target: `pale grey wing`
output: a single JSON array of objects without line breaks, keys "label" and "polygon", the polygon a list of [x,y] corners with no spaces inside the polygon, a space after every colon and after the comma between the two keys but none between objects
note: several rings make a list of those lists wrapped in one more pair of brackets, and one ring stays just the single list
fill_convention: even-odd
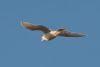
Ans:
[{"label": "pale grey wing", "polygon": [[22,25],[23,26],[28,29],[31,30],[39,30],[45,32],[43,33],[47,33],[51,31],[46,27],[41,25],[34,25],[30,23],[26,22],[23,22]]},{"label": "pale grey wing", "polygon": [[86,36],[84,34],[75,32],[66,32],[64,31],[60,33],[59,36],[70,37],[81,37]]}]

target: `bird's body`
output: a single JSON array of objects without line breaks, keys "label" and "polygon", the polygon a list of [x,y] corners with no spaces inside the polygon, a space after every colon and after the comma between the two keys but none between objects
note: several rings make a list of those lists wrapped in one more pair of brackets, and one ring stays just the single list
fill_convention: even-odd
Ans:
[{"label": "bird's body", "polygon": [[47,33],[42,36],[42,41],[48,41],[53,39],[57,37],[58,36],[57,32],[58,33],[57,31],[52,31],[48,33]]},{"label": "bird's body", "polygon": [[34,25],[27,22],[23,22],[22,25],[23,26],[28,29],[33,30],[39,30],[43,32],[44,32],[44,33],[41,40],[44,41],[48,41],[53,39],[57,37],[58,36],[71,37],[81,37],[85,35],[81,33],[72,32],[64,31],[64,29],[52,30],[51,30],[44,26],[40,25]]}]

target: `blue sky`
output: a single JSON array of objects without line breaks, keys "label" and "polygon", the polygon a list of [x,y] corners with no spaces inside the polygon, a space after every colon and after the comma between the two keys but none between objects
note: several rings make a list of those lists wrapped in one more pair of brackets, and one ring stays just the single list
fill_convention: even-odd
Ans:
[{"label": "blue sky", "polygon": [[[100,67],[100,36],[99,38],[100,30],[99,32],[100,24],[100,1],[98,0],[14,0],[0,0],[0,67]],[[37,31],[37,32],[27,30],[20,26],[20,22],[21,22],[24,21],[30,22],[34,24],[40,24],[45,25],[53,29],[64,28],[67,30],[75,32],[84,32],[87,36],[83,38],[63,38],[59,37],[51,41],[47,42],[41,42],[41,38],[42,32]]]}]

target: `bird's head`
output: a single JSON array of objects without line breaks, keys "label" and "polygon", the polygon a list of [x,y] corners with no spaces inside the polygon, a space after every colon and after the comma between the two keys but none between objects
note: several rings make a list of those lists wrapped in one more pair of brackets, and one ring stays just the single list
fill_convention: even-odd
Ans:
[{"label": "bird's head", "polygon": [[57,30],[59,31],[64,31],[66,29],[62,28],[60,29]]}]

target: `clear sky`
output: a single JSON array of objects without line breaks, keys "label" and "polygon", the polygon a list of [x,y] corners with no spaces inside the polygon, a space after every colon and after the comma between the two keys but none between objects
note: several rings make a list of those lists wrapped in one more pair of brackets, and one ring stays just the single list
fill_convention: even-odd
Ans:
[{"label": "clear sky", "polygon": [[[100,0],[0,0],[0,67],[100,67]],[[44,25],[53,29],[64,28],[67,30],[75,32],[84,32],[87,36],[83,38],[64,38],[59,37],[51,41],[47,42],[41,42],[41,38],[42,32],[37,31],[37,32],[27,30],[24,28],[20,26],[20,22],[21,22],[24,21],[30,22],[34,24],[40,24]]]}]

